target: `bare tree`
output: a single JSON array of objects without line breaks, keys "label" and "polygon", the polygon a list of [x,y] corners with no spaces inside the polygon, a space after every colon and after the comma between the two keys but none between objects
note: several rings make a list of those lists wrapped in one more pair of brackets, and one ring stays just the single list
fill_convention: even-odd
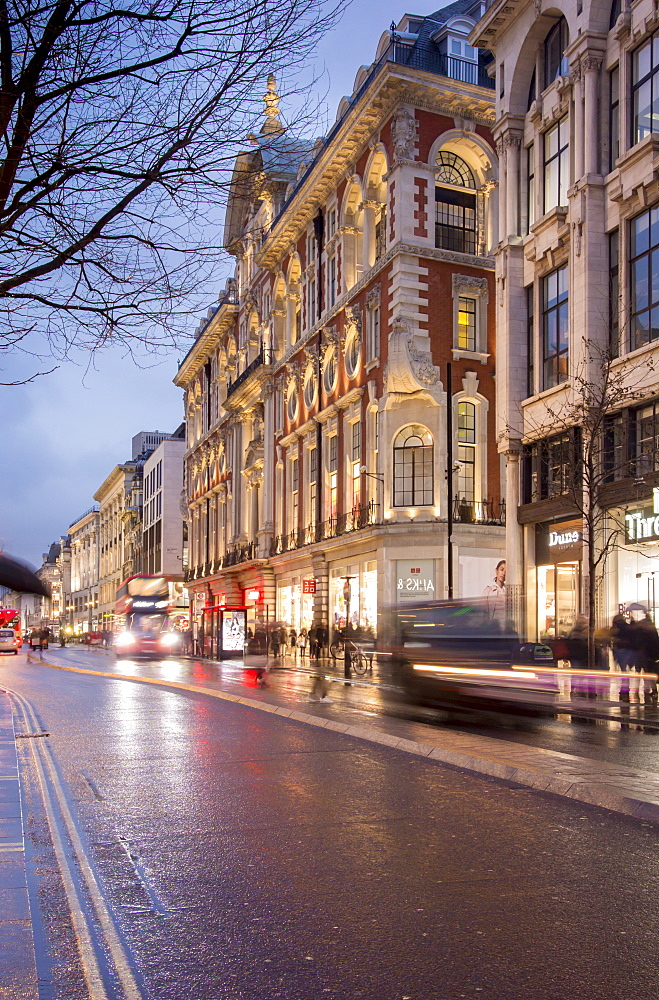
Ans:
[{"label": "bare tree", "polygon": [[650,362],[645,362],[634,370],[621,365],[611,351],[584,339],[583,344],[583,360],[558,403],[546,403],[541,424],[534,428],[532,436],[542,443],[549,427],[553,438],[563,435],[567,441],[559,490],[581,519],[586,570],[585,593],[588,622],[588,666],[593,669],[597,663],[595,646],[597,593],[603,578],[608,557],[619,544],[625,526],[613,517],[604,495],[607,486],[616,478],[628,477],[633,470],[625,454],[616,465],[616,450],[612,438],[615,433],[613,421],[616,415],[643,398]]},{"label": "bare tree", "polygon": [[334,23],[345,0],[138,0],[121,5],[105,0],[0,0],[0,128],[4,147],[0,161],[0,349],[28,343],[32,332],[39,331],[61,355],[73,344],[94,348],[108,341],[169,339],[175,310],[214,271],[221,251],[220,209],[234,159],[248,132],[260,129],[258,95],[263,94],[268,73],[281,75],[289,96],[300,83],[316,42]]}]

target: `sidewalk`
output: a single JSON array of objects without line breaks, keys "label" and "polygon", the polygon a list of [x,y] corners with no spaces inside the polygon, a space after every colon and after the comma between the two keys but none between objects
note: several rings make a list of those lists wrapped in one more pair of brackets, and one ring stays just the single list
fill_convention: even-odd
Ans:
[{"label": "sidewalk", "polygon": [[[271,683],[263,688],[251,688],[249,696],[231,692],[220,675],[212,680],[194,677],[191,682],[164,678],[156,665],[140,674],[121,672],[121,679],[190,691],[286,717],[297,722],[331,730],[445,763],[479,774],[490,776],[593,805],[659,825],[659,775],[650,771],[479,735],[469,734],[393,717],[371,715],[365,719],[348,705],[313,703],[308,693],[301,699],[300,691],[276,690],[276,675],[285,676],[292,662],[280,665],[270,675]],[[87,665],[85,656],[78,666],[57,662],[57,655],[45,653],[42,663],[60,670],[96,674],[115,679],[114,657],[90,657],[98,666]],[[329,679],[330,689],[344,680],[336,662],[321,661],[319,672],[313,662],[309,674],[321,673]],[[369,679],[353,679],[352,684],[370,684]],[[204,664],[212,667],[215,662],[206,660]]]},{"label": "sidewalk", "polygon": [[28,897],[17,758],[11,704],[7,693],[0,690],[0,996],[20,1000],[34,1000],[38,995],[33,936]]}]

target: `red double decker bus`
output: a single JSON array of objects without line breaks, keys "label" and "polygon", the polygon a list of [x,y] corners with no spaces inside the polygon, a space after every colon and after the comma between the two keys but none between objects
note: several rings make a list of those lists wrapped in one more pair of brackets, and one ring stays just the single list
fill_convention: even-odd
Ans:
[{"label": "red double decker bus", "polygon": [[[1,647],[5,650],[9,650],[9,643],[12,644],[14,652],[18,652],[22,645],[21,620],[20,611],[10,608],[0,608],[0,631]],[[9,634],[13,631],[13,635]]]},{"label": "red double decker bus", "polygon": [[115,626],[114,645],[117,655],[159,658],[182,651],[183,640],[181,633],[173,628],[171,615],[174,605],[170,578],[163,576],[144,576],[131,576],[117,590],[115,609]]}]

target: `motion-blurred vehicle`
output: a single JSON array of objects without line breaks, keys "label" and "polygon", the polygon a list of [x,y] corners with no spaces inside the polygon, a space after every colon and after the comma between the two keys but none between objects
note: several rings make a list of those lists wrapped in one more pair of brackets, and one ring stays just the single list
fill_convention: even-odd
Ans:
[{"label": "motion-blurred vehicle", "polygon": [[0,627],[0,651],[5,652],[12,652],[17,655],[18,651],[22,644],[20,634],[13,628]]},{"label": "motion-blurred vehicle", "polygon": [[20,612],[13,608],[0,608],[0,630],[10,629],[14,634],[15,646],[16,650],[22,647],[22,634],[21,627]]},{"label": "motion-blurred vehicle", "polygon": [[539,648],[540,644],[522,644],[512,625],[504,625],[490,616],[485,600],[475,599],[402,604],[381,611],[379,621],[377,647],[379,657],[389,659],[392,680],[408,699],[418,704],[429,704],[445,708],[490,709],[505,711],[532,711],[550,708],[557,690],[555,674],[545,671],[534,673],[533,664],[552,665],[551,650]]},{"label": "motion-blurred vehicle", "polygon": [[115,607],[116,621],[123,626],[114,635],[113,644],[117,657],[160,659],[170,655],[180,655],[184,650],[184,635],[171,627],[170,611],[172,603],[168,578],[163,576],[133,576],[124,582],[117,592],[117,599]]}]

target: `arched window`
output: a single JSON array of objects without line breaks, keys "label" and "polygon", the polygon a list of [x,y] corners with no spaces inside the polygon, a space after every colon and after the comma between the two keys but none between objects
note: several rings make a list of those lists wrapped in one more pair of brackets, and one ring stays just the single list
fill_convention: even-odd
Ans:
[{"label": "arched window", "polygon": [[457,488],[459,498],[472,502],[475,500],[476,440],[476,407],[474,403],[465,401],[458,403],[457,435],[458,441],[458,459],[459,465],[457,477]]},{"label": "arched window", "polygon": [[568,27],[565,18],[561,17],[549,32],[545,39],[544,48],[545,77],[544,84],[546,89],[558,76],[567,76],[569,71],[568,62],[565,51],[569,43]]},{"label": "arched window", "polygon": [[434,501],[433,470],[433,439],[427,428],[419,425],[410,425],[400,431],[394,441],[394,476],[393,507],[411,507],[432,505]]},{"label": "arched window", "polygon": [[436,247],[454,251],[475,254],[476,250],[476,238],[477,230],[475,180],[472,172],[467,163],[453,152],[441,151],[437,159],[435,198],[436,203],[435,238]]}]

